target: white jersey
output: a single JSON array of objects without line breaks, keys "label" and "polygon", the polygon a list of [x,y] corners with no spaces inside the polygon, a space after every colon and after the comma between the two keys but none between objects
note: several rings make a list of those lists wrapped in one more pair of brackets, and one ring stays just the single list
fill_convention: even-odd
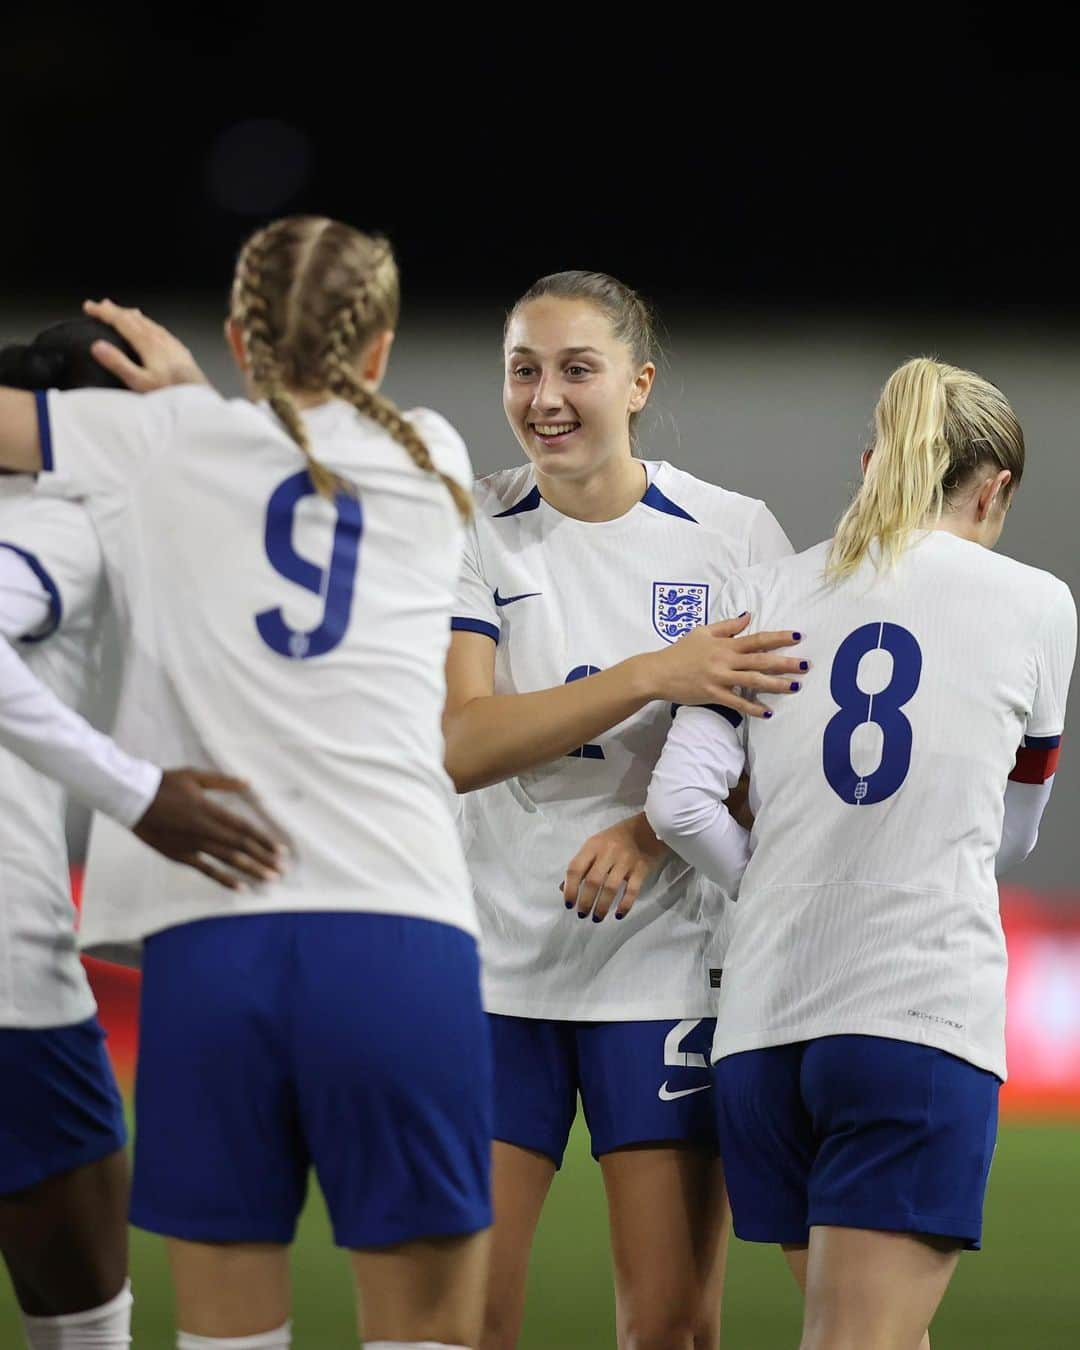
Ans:
[{"label": "white jersey", "polygon": [[[646,886],[624,921],[592,925],[567,912],[558,888],[570,860],[590,835],[642,811],[651,772],[671,722],[670,704],[654,702],[572,754],[463,797],[460,821],[481,922],[486,1008],[495,1013],[553,1019],[634,1020],[711,1016],[706,951],[724,896],[679,860],[671,859]],[[563,515],[542,500],[531,466],[503,471],[477,482],[475,528],[470,532],[454,628],[485,633],[496,641],[495,694],[534,692],[587,676],[646,650],[662,648],[710,617],[710,605],[735,569],[791,553],[789,542],[764,504],[706,483],[662,461],[646,465],[650,483],[641,501],[617,520],[587,523]]]},{"label": "white jersey", "polygon": [[[303,910],[380,912],[426,918],[475,931],[474,908],[453,817],[452,788],[443,768],[444,661],[463,534],[455,508],[441,480],[416,468],[402,446],[338,399],[303,413],[314,454],[357,487],[358,495],[330,503],[314,493],[299,450],[267,407],[222,397],[204,386],[185,386],[143,396],[94,390],[49,394],[41,428],[46,486],[57,495],[82,498],[97,527],[126,638],[125,671],[114,732],[120,745],[157,763],[201,766],[249,781],[254,812],[289,844],[284,878],[234,893],[142,847],[109,821],[96,822],[84,893],[83,942],[88,946],[123,944],[186,921],[227,914]],[[472,476],[466,449],[452,428],[435,413],[411,414],[440,470],[467,486]]]},{"label": "white jersey", "polygon": [[[93,1015],[96,1005],[77,953],[64,820],[66,798],[62,787],[0,748],[0,1028],[69,1026]],[[37,495],[29,478],[0,479],[0,547],[24,560],[49,596],[46,624],[15,644],[27,666],[50,689],[72,707],[84,700],[94,659],[95,640],[102,599],[100,551],[92,525],[78,505]]]},{"label": "white jersey", "polygon": [[1004,1078],[1005,944],[999,916],[995,861],[1001,841],[1006,783],[1015,764],[1023,781],[1033,781],[1033,760],[1052,772],[1076,645],[1076,610],[1068,588],[1056,578],[942,530],[918,537],[892,571],[878,573],[869,559],[838,586],[822,583],[827,544],[735,578],[724,595],[727,604],[752,610],[765,628],[795,627],[806,635],[798,651],[813,663],[800,694],[772,701],[772,720],[745,719],[737,733],[719,717],[714,727],[745,738],[755,816],[752,856],[742,881],[721,988],[714,1057],[836,1034],[868,1034],[935,1046]]}]

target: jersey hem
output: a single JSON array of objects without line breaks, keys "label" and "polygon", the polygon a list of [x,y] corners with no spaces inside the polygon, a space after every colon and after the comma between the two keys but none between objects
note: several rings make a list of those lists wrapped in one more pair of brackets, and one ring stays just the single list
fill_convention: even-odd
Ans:
[{"label": "jersey hem", "polygon": [[273,913],[349,913],[391,915],[404,918],[416,918],[457,928],[479,942],[479,928],[465,916],[456,917],[431,912],[430,908],[367,905],[314,897],[306,902],[249,902],[225,908],[195,905],[166,915],[148,917],[136,927],[126,924],[94,923],[84,907],[84,922],[78,936],[78,944],[81,951],[90,952],[112,945],[137,946],[154,934],[201,920]]},{"label": "jersey hem", "polygon": [[661,1021],[712,1018],[716,1016],[715,1004],[706,999],[694,1005],[677,1002],[620,1003],[608,1002],[598,1004],[580,1003],[564,1004],[532,1000],[518,1000],[485,996],[483,1006],[487,1014],[550,1021],[602,1022]]},{"label": "jersey hem", "polygon": [[919,1036],[903,1033],[894,1021],[860,1021],[856,1024],[843,1020],[836,1022],[815,1023],[798,1029],[765,1031],[725,1038],[718,1024],[711,1060],[712,1064],[735,1054],[782,1045],[798,1044],[831,1036],[846,1035],[876,1036],[937,1049],[961,1059],[979,1069],[990,1072],[1004,1082],[1007,1076],[1004,1056],[997,1058],[981,1053],[967,1041],[932,1032]]}]

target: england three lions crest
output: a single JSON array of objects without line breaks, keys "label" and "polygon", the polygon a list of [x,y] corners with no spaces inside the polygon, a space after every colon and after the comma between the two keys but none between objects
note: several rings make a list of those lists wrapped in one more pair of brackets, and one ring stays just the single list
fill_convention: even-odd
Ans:
[{"label": "england three lions crest", "polygon": [[705,623],[707,618],[709,589],[708,584],[693,583],[653,582],[653,626],[660,636],[669,643],[674,642],[698,626]]}]

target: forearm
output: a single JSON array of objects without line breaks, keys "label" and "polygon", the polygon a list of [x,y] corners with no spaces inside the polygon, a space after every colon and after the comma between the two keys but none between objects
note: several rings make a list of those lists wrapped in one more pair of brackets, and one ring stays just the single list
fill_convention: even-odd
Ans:
[{"label": "forearm", "polygon": [[995,864],[996,875],[1000,876],[1019,864],[1031,853],[1037,841],[1041,819],[1051,793],[1053,781],[1052,775],[1046,782],[1034,784],[1014,781],[1007,783],[1005,794],[1005,810],[1001,842]]},{"label": "forearm", "polygon": [[657,836],[689,864],[732,894],[736,891],[750,857],[750,835],[733,817],[723,802],[705,797],[693,788],[681,789],[662,800],[663,786],[650,788],[646,814]]},{"label": "forearm", "polygon": [[686,861],[730,892],[735,892],[750,856],[750,836],[728,810],[727,799],[737,786],[744,767],[744,751],[737,732],[727,717],[703,708],[683,708],[676,719],[650,781],[645,813],[654,833]]},{"label": "forearm", "polygon": [[531,693],[477,697],[448,712],[444,720],[447,769],[459,792],[468,792],[533,769],[569,753],[631,716],[655,697],[647,656],[631,658],[609,669],[565,685]]},{"label": "forearm", "polygon": [[94,809],[105,812],[127,827],[141,819],[157,792],[161,777],[159,768],[128,755],[41,684],[4,638],[0,638],[0,744],[38,771],[64,785],[75,797]]}]

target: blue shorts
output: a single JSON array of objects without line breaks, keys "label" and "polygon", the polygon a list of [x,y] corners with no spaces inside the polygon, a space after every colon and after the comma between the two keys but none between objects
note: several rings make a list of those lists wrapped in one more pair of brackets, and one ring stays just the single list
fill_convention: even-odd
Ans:
[{"label": "blue shorts", "polygon": [[796,1245],[807,1244],[810,1228],[820,1225],[927,1234],[953,1238],[972,1250],[981,1245],[983,1201],[996,1137],[999,1078],[934,1047],[871,1036],[839,1035],[730,1055],[715,1064],[718,1125],[736,1233],[743,1240]]},{"label": "blue shorts", "polygon": [[146,1229],[193,1241],[290,1243],[305,1199],[309,1168],[314,1165],[340,1246],[361,1249],[478,1231],[490,1225],[491,1080],[489,1042],[479,996],[479,962],[474,938],[450,925],[391,914],[286,912],[207,919],[164,930],[145,941],[139,1060],[136,1085],[136,1140],[131,1221]]},{"label": "blue shorts", "polygon": [[593,1158],[623,1147],[648,1143],[687,1142],[715,1153],[717,1149],[709,1055],[715,1023],[713,1019],[614,1022],[580,1022],[524,1018],[491,1014],[495,1074],[495,1139],[546,1154],[560,1167],[580,1096],[589,1129]]},{"label": "blue shorts", "polygon": [[0,1028],[0,1079],[6,1086],[0,1097],[0,1196],[23,1190],[54,1176],[93,1163],[125,1147],[126,1137],[123,1107],[105,1048],[105,1033],[96,1016],[76,1025],[46,1029]]}]

